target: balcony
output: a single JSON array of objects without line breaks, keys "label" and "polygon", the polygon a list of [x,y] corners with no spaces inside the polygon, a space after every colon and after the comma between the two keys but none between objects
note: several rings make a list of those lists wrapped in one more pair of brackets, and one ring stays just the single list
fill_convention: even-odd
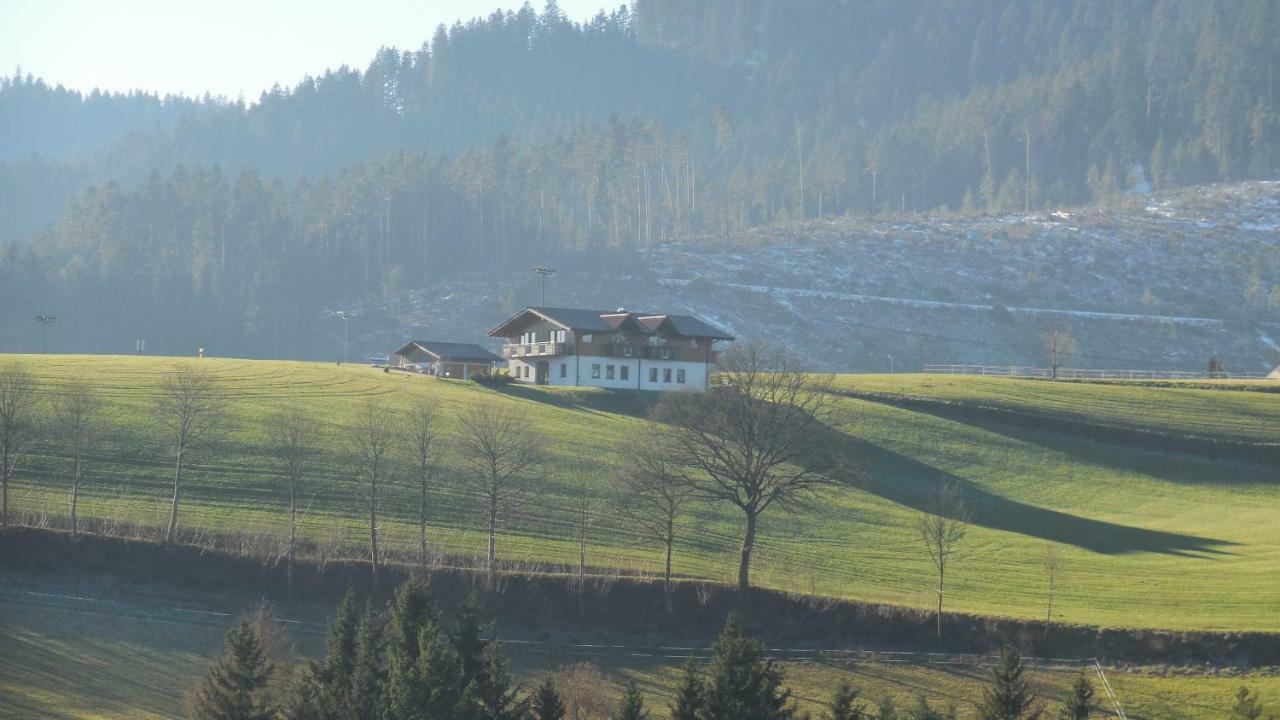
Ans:
[{"label": "balcony", "polygon": [[538,342],[522,344],[506,344],[502,346],[501,353],[503,358],[517,358],[551,356],[566,354],[566,344],[558,342]]}]

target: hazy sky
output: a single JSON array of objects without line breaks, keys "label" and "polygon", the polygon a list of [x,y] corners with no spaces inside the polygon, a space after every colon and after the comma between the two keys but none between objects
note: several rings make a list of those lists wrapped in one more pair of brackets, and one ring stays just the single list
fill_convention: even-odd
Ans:
[{"label": "hazy sky", "polygon": [[[241,93],[250,101],[275,82],[288,87],[307,75],[344,64],[364,68],[381,45],[417,50],[439,24],[491,13],[495,8],[515,9],[521,0],[93,0],[0,0],[0,73],[10,75],[17,66],[52,83],[85,90],[95,87],[120,91],[136,89],[201,95],[206,91],[233,97]],[[623,0],[559,0],[559,6],[570,18],[581,21],[605,5],[612,7]],[[543,0],[533,0],[530,5],[541,12]]]}]

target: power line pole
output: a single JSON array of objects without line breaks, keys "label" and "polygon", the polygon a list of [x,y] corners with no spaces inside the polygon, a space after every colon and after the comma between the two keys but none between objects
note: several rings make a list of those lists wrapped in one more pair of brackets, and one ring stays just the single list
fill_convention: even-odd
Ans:
[{"label": "power line pole", "polygon": [[540,277],[540,306],[546,306],[545,293],[545,285],[547,277],[556,274],[556,270],[541,266],[530,269]]},{"label": "power line pole", "polygon": [[42,314],[34,317],[34,321],[41,323],[42,327],[42,333],[41,354],[46,354],[47,350],[47,330],[49,325],[56,321],[57,317],[46,314]]}]

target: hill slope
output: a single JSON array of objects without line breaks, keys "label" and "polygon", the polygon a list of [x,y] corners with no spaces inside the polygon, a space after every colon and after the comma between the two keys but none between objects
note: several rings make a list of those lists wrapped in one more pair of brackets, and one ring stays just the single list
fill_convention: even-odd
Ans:
[{"label": "hill slope", "polygon": [[[755,581],[771,587],[926,608],[933,602],[929,565],[915,537],[914,517],[931,487],[946,476],[960,480],[976,515],[949,584],[948,606],[954,610],[1032,618],[1044,614],[1044,553],[1055,546],[1064,558],[1055,613],[1060,621],[1118,626],[1278,630],[1280,547],[1272,529],[1280,489],[1262,468],[1167,455],[994,424],[967,423],[848,397],[837,397],[830,423],[831,440],[865,468],[864,478],[848,478],[800,512],[765,516]],[[456,452],[456,414],[472,402],[524,409],[550,438],[549,488],[527,506],[499,538],[499,555],[508,562],[550,569],[576,562],[572,505],[584,484],[604,496],[618,467],[612,449],[650,398],[598,391],[515,388],[499,391],[463,383],[375,372],[365,367],[210,359],[202,361],[234,396],[234,429],[216,451],[198,460],[189,478],[183,515],[189,539],[205,543],[222,533],[241,533],[259,553],[278,549],[286,520],[277,478],[262,439],[271,410],[293,398],[335,432],[308,497],[302,535],[328,556],[361,556],[365,519],[361,485],[352,481],[342,429],[366,398],[391,412],[422,396],[438,402],[447,434],[438,491],[432,499],[430,534],[440,553],[464,563],[484,549],[477,507],[456,481],[464,471]],[[169,460],[151,412],[158,382],[175,361],[157,358],[45,356],[31,366],[43,385],[53,389],[73,376],[87,376],[108,396],[113,431],[91,463],[81,512],[103,527],[154,535],[164,522],[171,488]],[[681,576],[719,581],[732,576],[739,518],[719,508],[699,508],[684,526],[675,567]],[[659,565],[656,551],[601,505],[589,534],[588,562],[597,569],[654,572]],[[28,518],[55,522],[65,511],[64,461],[40,453],[19,477],[13,505]],[[384,541],[393,557],[406,557],[413,548],[415,496],[401,466],[382,497]],[[1126,396],[1144,394],[1133,423],[1148,415],[1175,414],[1182,397],[1165,389],[1116,388]],[[1045,383],[1044,409],[1068,403],[1080,387]],[[910,375],[896,380],[916,394],[928,394],[936,379]],[[1227,425],[1258,410],[1223,403],[1221,424]],[[875,387],[885,379],[846,376],[843,385]]]}]

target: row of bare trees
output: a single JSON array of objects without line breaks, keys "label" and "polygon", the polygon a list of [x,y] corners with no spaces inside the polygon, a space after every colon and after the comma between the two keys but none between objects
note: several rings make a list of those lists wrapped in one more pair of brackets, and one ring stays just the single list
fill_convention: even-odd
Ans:
[{"label": "row of bare trees", "polygon": [[[825,487],[855,481],[860,469],[840,452],[845,445],[831,423],[832,377],[811,374],[794,354],[774,346],[749,343],[724,352],[709,392],[664,394],[647,419],[621,442],[621,471],[609,494],[617,513],[662,548],[665,606],[671,607],[674,555],[684,518],[694,502],[737,509],[743,520],[737,572],[738,590],[747,590],[762,516],[775,507],[802,507]],[[277,463],[289,519],[286,570],[292,588],[304,493],[329,447],[343,444],[352,463],[345,473],[361,484],[368,517],[369,559],[375,584],[382,559],[379,546],[379,498],[387,482],[400,482],[410,461],[417,498],[417,560],[425,568],[428,554],[428,517],[445,435],[434,401],[419,396],[406,411],[371,398],[355,409],[336,444],[324,422],[297,403],[286,403],[269,418],[267,439]],[[450,436],[465,471],[460,474],[466,493],[482,511],[486,536],[485,568],[491,587],[498,568],[497,537],[501,524],[545,482],[546,440],[531,417],[509,403],[475,402],[463,409]],[[199,364],[178,365],[164,380],[154,404],[155,420],[164,427],[173,451],[173,492],[165,541],[177,540],[185,469],[195,452],[210,449],[227,429],[228,391]],[[52,430],[68,463],[72,532],[77,532],[76,506],[83,460],[104,431],[100,398],[86,382],[76,381],[50,392]],[[7,522],[9,483],[19,455],[32,439],[40,394],[26,369],[13,365],[0,369],[0,468],[3,472],[4,508],[0,522]],[[948,482],[936,492],[919,517],[917,532],[937,572],[939,633],[948,563],[964,536],[969,516],[959,486]],[[578,527],[579,581],[586,570],[587,524],[603,494],[584,478],[573,511]]]}]

